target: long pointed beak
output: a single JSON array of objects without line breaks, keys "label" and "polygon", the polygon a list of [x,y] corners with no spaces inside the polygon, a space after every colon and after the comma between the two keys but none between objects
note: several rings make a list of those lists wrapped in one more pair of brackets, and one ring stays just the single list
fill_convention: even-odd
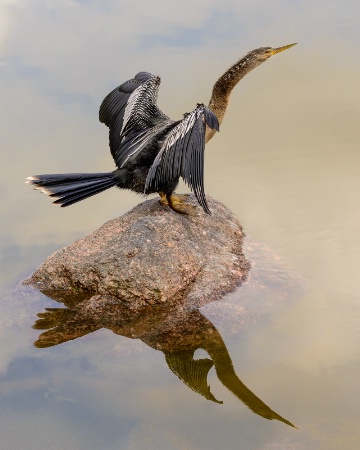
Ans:
[{"label": "long pointed beak", "polygon": [[271,55],[273,55],[286,50],[296,45],[298,43],[295,43],[291,44],[277,48],[272,49],[271,51]]}]

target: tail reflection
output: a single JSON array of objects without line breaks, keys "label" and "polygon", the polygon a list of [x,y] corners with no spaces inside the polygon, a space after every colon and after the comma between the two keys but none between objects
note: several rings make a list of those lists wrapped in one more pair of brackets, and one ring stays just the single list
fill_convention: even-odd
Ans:
[{"label": "tail reflection", "polygon": [[[163,307],[155,307],[150,311],[133,311],[109,297],[96,296],[82,301],[76,304],[73,300],[57,297],[56,301],[61,301],[69,308],[47,308],[46,311],[38,314],[39,318],[32,327],[38,330],[47,330],[40,335],[34,345],[39,348],[54,346],[83,336],[102,328],[106,328],[119,335],[134,339],[139,339],[155,350],[161,350],[171,371],[190,388],[208,400],[218,403],[222,403],[211,392],[207,380],[208,371],[214,366],[217,376],[224,386],[228,389],[255,413],[269,420],[276,419],[294,428],[294,425],[276,413],[243,384],[236,374],[231,359],[221,335],[212,323],[197,310],[188,312],[180,309],[167,310]],[[194,354],[197,349],[204,349],[211,358],[194,359]]]}]

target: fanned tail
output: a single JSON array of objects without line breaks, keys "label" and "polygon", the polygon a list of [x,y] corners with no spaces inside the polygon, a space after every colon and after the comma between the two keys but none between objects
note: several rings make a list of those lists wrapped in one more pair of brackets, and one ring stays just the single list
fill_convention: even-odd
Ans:
[{"label": "fanned tail", "polygon": [[39,189],[48,195],[52,198],[56,199],[53,203],[62,205],[60,207],[65,207],[71,205],[108,189],[114,186],[118,183],[113,173],[109,172],[110,173],[84,173],[62,174],[48,174],[31,176],[27,178],[27,183],[33,185],[35,189]]}]

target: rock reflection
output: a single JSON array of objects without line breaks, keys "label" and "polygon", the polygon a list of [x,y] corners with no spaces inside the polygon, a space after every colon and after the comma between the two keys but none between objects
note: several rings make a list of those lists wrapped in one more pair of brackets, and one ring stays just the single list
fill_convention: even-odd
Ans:
[{"label": "rock reflection", "polygon": [[[32,327],[38,330],[47,330],[40,335],[34,345],[39,348],[54,346],[83,336],[102,328],[106,328],[119,335],[134,339],[139,339],[152,348],[163,352],[167,363],[172,372],[190,388],[210,401],[221,403],[211,392],[207,380],[208,371],[214,366],[217,376],[223,385],[255,413],[269,420],[275,419],[294,427],[294,425],[276,413],[243,384],[235,372],[232,361],[225,344],[220,334],[213,324],[197,310],[186,311],[180,306],[170,309],[154,305],[151,310],[142,311],[130,309],[112,297],[100,296],[79,299],[73,295],[56,294],[52,290],[51,297],[67,306],[66,308],[49,308],[38,314],[39,318]],[[197,349],[202,349],[207,352],[210,358],[194,359],[194,354]]]}]

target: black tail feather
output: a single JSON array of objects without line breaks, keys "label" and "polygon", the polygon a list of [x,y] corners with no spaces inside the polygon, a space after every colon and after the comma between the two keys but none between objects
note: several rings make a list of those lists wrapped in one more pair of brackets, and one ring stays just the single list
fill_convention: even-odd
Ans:
[{"label": "black tail feather", "polygon": [[51,197],[57,199],[52,203],[59,204],[63,207],[68,206],[75,203],[97,194],[114,186],[117,184],[113,172],[107,173],[98,173],[94,174],[90,173],[60,174],[46,174],[29,177],[27,182],[33,185],[35,189],[39,189]]},{"label": "black tail feather", "polygon": [[97,194],[114,186],[114,182],[110,181],[109,182],[93,186],[83,190],[63,196],[59,198],[52,203],[59,204],[63,207],[69,206],[80,201]]},{"label": "black tail feather", "polygon": [[112,180],[104,180],[95,182],[94,181],[87,183],[83,183],[80,185],[72,184],[68,186],[66,185],[55,186],[51,186],[51,188],[47,187],[43,188],[43,191],[46,191],[50,197],[56,197],[60,198],[64,195],[79,194],[86,191],[91,190],[95,187],[97,188],[110,184],[112,185]]},{"label": "black tail feather", "polygon": [[27,182],[34,185],[39,185],[43,186],[48,185],[57,185],[74,182],[77,183],[81,181],[86,182],[97,179],[112,178],[114,176],[112,172],[105,173],[80,173],[58,174],[49,174],[35,175],[27,178]]}]

